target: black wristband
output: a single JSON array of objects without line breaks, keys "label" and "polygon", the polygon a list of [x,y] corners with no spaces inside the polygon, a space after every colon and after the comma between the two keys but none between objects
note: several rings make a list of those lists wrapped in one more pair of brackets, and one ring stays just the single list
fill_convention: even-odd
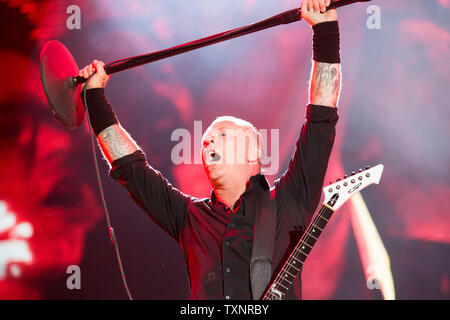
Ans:
[{"label": "black wristband", "polygon": [[333,63],[340,63],[340,36],[338,22],[336,21],[329,21],[320,23],[313,26],[313,59],[318,62]]},{"label": "black wristband", "polygon": [[[87,107],[92,128],[96,137],[102,131],[106,128],[114,124],[118,124],[118,120],[113,110],[111,104],[107,100],[104,93],[104,88],[94,88],[90,89],[86,89],[86,93]],[[84,104],[84,92],[82,89],[81,94],[81,98]]]}]

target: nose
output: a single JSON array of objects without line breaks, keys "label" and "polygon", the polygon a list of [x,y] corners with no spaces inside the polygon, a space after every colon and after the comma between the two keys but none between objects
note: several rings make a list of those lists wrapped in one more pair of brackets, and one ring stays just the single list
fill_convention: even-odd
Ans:
[{"label": "nose", "polygon": [[214,144],[214,140],[213,137],[206,137],[203,143],[203,144],[206,148],[209,144]]}]

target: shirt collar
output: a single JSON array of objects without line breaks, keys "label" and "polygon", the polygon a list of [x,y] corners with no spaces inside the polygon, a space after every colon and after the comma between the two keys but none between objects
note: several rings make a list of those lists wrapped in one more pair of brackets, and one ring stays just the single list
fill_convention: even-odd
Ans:
[{"label": "shirt collar", "polygon": [[[247,181],[246,189],[242,195],[243,196],[245,196],[254,192],[258,192],[265,191],[270,189],[270,186],[265,176],[259,173],[251,177],[250,178],[248,182]],[[210,198],[212,203],[215,204],[221,203],[217,198],[215,194],[214,190],[211,190],[211,194]]]}]

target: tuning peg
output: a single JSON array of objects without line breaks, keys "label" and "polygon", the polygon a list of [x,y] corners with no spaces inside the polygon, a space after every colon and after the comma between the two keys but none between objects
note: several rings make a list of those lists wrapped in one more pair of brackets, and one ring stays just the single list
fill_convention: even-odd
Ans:
[{"label": "tuning peg", "polygon": [[337,178],[336,181],[337,182],[341,181],[341,179],[339,178]]},{"label": "tuning peg", "polygon": [[370,166],[366,166],[365,169],[366,170],[370,169]]},{"label": "tuning peg", "polygon": [[361,168],[357,171],[360,173],[363,171]]},{"label": "tuning peg", "polygon": [[351,176],[355,175],[356,173],[357,172],[353,171],[351,172]]},{"label": "tuning peg", "polygon": [[345,179],[349,177],[348,176],[346,173],[343,178]]}]

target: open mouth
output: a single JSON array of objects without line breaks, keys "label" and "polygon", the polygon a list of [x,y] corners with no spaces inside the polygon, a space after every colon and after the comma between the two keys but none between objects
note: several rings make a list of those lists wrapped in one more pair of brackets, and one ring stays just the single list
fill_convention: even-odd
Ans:
[{"label": "open mouth", "polygon": [[220,155],[214,150],[210,150],[212,151],[209,151],[207,155],[208,155],[208,159],[211,164],[217,162],[221,159]]}]

